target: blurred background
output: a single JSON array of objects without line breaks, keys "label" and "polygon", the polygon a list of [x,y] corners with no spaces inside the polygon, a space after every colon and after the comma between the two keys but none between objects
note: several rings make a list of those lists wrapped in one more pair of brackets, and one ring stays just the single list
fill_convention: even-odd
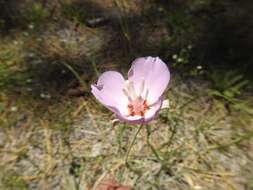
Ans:
[{"label": "blurred background", "polygon": [[[252,125],[253,105],[253,58],[252,54],[253,44],[253,2],[249,0],[239,1],[231,0],[57,0],[0,0],[0,189],[8,190],[45,189],[95,189],[103,176],[111,176],[121,183],[137,189],[204,189],[238,189],[253,190],[253,145],[252,141],[253,131]],[[161,111],[157,119],[150,124],[153,130],[151,138],[155,147],[164,159],[163,164],[156,160],[146,145],[145,132],[141,133],[133,149],[131,158],[134,170],[121,163],[137,127],[122,124],[112,127],[112,115],[93,98],[90,92],[90,84],[94,83],[101,73],[108,70],[116,70],[126,74],[133,60],[143,56],[158,56],[167,63],[172,75],[168,90],[165,95],[170,101],[170,108]]]}]

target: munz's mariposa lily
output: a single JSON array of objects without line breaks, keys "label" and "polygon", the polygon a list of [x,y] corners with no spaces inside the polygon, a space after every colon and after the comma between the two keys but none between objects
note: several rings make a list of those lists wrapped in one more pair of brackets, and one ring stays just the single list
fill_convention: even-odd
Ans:
[{"label": "munz's mariposa lily", "polygon": [[163,101],[163,94],[166,89],[170,79],[170,74],[169,70],[167,66],[160,58],[156,57],[144,57],[136,59],[133,63],[128,73],[128,80],[125,80],[123,76],[119,72],[113,71],[108,71],[103,73],[99,78],[96,84],[91,85],[93,95],[95,96],[97,100],[110,110],[115,113],[116,118],[122,121],[132,124],[144,124],[152,120],[156,115],[160,109],[162,105]]}]

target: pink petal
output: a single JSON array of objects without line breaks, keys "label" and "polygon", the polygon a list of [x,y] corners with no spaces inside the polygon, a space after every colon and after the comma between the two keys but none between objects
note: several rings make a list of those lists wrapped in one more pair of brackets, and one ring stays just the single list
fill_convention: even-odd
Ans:
[{"label": "pink petal", "polygon": [[142,57],[144,58],[139,58],[134,61],[128,73],[128,79],[134,83],[135,85],[135,89],[140,89],[141,84],[144,79],[145,83],[145,87],[144,91],[148,90],[148,104],[152,104],[158,101],[158,100],[163,94],[169,82],[170,78],[170,73],[168,68],[166,64],[158,57]]},{"label": "pink petal", "polygon": [[93,85],[91,85],[92,91],[91,91],[98,101],[108,108],[109,109],[114,112],[118,112],[119,111],[123,114],[127,108],[127,98],[124,94],[123,92],[123,88],[125,83],[123,76],[119,73],[115,71],[107,71],[102,74],[99,78],[97,84]]},{"label": "pink petal", "polygon": [[154,119],[159,111],[160,111],[162,105],[163,99],[161,96],[160,99],[150,107],[150,111],[149,109],[145,114],[145,123],[147,123]]},{"label": "pink petal", "polygon": [[145,120],[143,117],[139,116],[129,116],[121,114],[119,112],[115,114],[116,118],[117,118],[121,121],[126,122],[126,123],[135,125],[136,124],[144,124]]}]

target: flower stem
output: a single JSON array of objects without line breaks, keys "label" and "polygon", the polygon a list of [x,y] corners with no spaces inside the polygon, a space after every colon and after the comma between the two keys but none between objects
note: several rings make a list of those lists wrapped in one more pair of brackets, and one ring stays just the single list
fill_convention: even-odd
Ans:
[{"label": "flower stem", "polygon": [[150,140],[151,130],[149,125],[146,125],[147,137],[147,143],[148,145],[151,149],[156,158],[160,161],[163,161],[159,154],[156,150],[155,147],[151,144]]},{"label": "flower stem", "polygon": [[128,166],[128,160],[129,154],[135,142],[138,135],[141,130],[141,129],[143,126],[144,125],[140,125],[131,143],[126,155],[125,161]]}]

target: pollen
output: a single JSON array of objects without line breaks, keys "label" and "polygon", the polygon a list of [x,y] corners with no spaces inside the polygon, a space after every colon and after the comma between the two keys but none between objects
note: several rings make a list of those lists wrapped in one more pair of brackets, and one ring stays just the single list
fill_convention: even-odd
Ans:
[{"label": "pollen", "polygon": [[136,99],[137,100],[131,101],[128,105],[128,109],[130,117],[131,116],[141,116],[143,117],[145,115],[146,111],[150,109],[148,105],[146,100],[144,100],[140,97]]}]

